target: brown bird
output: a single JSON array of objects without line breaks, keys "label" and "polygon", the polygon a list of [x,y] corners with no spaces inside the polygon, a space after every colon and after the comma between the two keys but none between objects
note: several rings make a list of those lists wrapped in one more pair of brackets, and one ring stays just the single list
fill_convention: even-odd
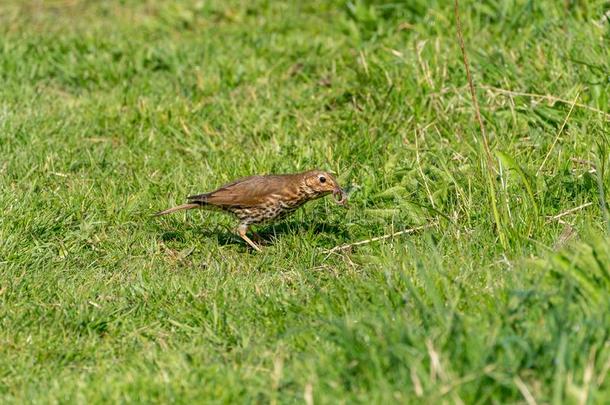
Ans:
[{"label": "brown bird", "polygon": [[240,237],[256,250],[261,250],[246,234],[249,226],[253,224],[257,224],[279,220],[284,218],[305,203],[332,193],[337,203],[341,205],[346,205],[347,201],[346,193],[340,187],[333,176],[326,172],[318,170],[313,170],[301,173],[278,175],[259,175],[242,178],[222,186],[216,190],[211,192],[187,197],[188,203],[181,205],[156,213],[156,216],[168,214],[180,210],[185,210],[197,208],[215,208],[232,214],[240,220],[237,231]]}]

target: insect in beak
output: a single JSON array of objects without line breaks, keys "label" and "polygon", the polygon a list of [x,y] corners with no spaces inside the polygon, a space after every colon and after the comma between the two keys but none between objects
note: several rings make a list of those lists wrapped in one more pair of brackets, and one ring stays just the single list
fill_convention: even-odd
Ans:
[{"label": "insect in beak", "polygon": [[345,206],[347,206],[347,195],[343,189],[342,191],[342,189],[338,187],[334,189],[332,193],[335,200],[337,204]]}]

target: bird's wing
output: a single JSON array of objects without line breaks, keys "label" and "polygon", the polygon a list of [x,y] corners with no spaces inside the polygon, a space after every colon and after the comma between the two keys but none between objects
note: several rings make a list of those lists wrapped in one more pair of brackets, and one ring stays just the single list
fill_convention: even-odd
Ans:
[{"label": "bird's wing", "polygon": [[272,194],[279,193],[286,187],[289,182],[289,176],[283,175],[269,175],[265,176],[254,176],[246,177],[224,185],[212,192],[188,197],[189,202],[196,202],[224,207],[237,206],[246,207],[255,206],[264,202],[266,198]]}]

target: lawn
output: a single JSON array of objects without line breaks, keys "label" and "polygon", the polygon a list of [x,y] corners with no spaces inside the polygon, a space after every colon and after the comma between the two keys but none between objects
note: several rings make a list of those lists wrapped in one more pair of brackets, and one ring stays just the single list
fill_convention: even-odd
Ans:
[{"label": "lawn", "polygon": [[[483,136],[469,89],[451,1],[304,1],[2,0],[0,10],[0,403],[206,402],[237,403],[536,403],[603,404],[610,398],[610,219],[610,17],[608,1],[461,0],[460,11],[464,40],[485,132]],[[289,173],[317,167],[334,172],[349,194],[350,208],[339,207],[330,197],[309,204],[284,222],[258,229],[270,242],[260,254],[251,250],[233,232],[234,220],[216,212],[190,211],[157,218],[150,215],[241,176],[259,173]]]}]

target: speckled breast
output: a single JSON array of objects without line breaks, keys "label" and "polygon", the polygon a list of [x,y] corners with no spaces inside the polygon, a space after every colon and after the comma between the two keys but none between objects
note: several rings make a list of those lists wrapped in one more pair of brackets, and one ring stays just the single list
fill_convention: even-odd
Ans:
[{"label": "speckled breast", "polygon": [[251,224],[258,224],[267,222],[276,221],[283,219],[292,213],[311,198],[311,194],[304,192],[300,192],[296,195],[284,196],[276,195],[272,195],[264,202],[258,206],[248,207],[231,207],[226,209],[234,214],[240,221],[240,223],[248,225]]}]

